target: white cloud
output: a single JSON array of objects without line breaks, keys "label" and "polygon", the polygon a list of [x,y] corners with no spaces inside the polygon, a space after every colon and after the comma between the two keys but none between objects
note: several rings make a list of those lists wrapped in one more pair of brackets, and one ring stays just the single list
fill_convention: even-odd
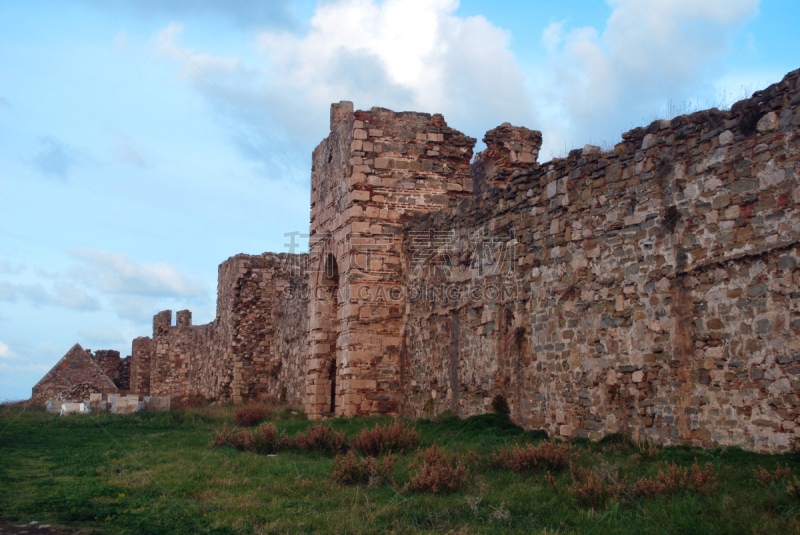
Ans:
[{"label": "white cloud", "polygon": [[554,131],[560,136],[573,139],[578,135],[610,136],[614,142],[619,139],[618,134],[631,127],[654,119],[668,99],[689,100],[713,92],[714,80],[722,73],[724,57],[732,50],[732,39],[736,32],[758,12],[758,0],[676,0],[654,3],[635,0],[610,0],[612,11],[602,31],[592,27],[564,29],[561,25],[552,24],[543,32],[542,40],[551,53],[552,64],[549,74],[544,77],[540,97],[547,103],[544,118],[545,144],[560,145],[559,140],[547,135]]},{"label": "white cloud", "polygon": [[[182,51],[170,43],[163,45],[161,55],[179,63],[179,72],[217,108],[243,154],[257,161],[270,161],[298,135],[298,146],[288,153],[303,177],[310,149],[327,133],[327,106],[340,100],[353,100],[357,108],[380,106],[394,109],[442,113],[452,126],[480,139],[484,131],[506,121],[544,131],[543,157],[561,150],[565,142],[580,146],[589,141],[618,142],[620,132],[665,116],[668,102],[690,102],[712,105],[718,96],[715,83],[720,77],[735,34],[758,13],[759,0],[666,0],[662,2],[642,2],[638,0],[608,0],[609,14],[603,27],[570,27],[568,21],[553,21],[542,30],[541,41],[550,58],[524,74],[510,48],[510,34],[481,16],[461,17],[456,14],[458,0],[385,0],[320,0],[305,32],[282,32],[274,26],[257,31],[256,43],[260,57],[255,61],[233,56],[219,57],[181,45]],[[173,22],[166,31],[171,32],[178,28]],[[164,34],[152,37],[160,44]],[[180,31],[173,38],[181,43]]]},{"label": "white cloud", "polygon": [[123,347],[131,340],[116,330],[111,328],[101,329],[92,329],[84,328],[77,331],[83,341],[82,346],[86,348],[105,347]]},{"label": "white cloud", "polygon": [[63,281],[55,282],[53,287],[55,294],[53,302],[54,304],[68,308],[80,310],[93,311],[101,309],[101,306],[98,300],[90,295],[84,290],[71,283]]},{"label": "white cloud", "polygon": [[130,48],[129,43],[129,35],[123,26],[116,35],[114,39],[114,43],[115,49],[120,50],[127,50]]},{"label": "white cloud", "polygon": [[0,358],[6,359],[12,357],[13,355],[8,345],[2,342],[0,342]]},{"label": "white cloud", "polygon": [[115,253],[96,248],[89,249],[77,249],[71,252],[70,256],[81,264],[68,269],[67,275],[73,279],[80,280],[86,285],[106,294],[124,294],[156,296],[175,296],[204,298],[208,289],[203,281],[186,275],[176,268],[165,263],[147,264],[139,263],[124,253]]},{"label": "white cloud", "polygon": [[24,265],[20,264],[15,265],[8,261],[4,261],[0,263],[0,274],[19,274],[27,268]]},{"label": "white cloud", "polygon": [[563,40],[563,29],[564,25],[567,21],[564,21],[557,22],[552,22],[542,31],[542,43],[550,53],[554,53]]},{"label": "white cloud", "polygon": [[[442,0],[432,3],[428,0],[342,0],[319,3],[306,32],[301,35],[264,28],[256,37],[261,63],[252,66],[235,57],[216,57],[181,46],[182,51],[168,43],[162,47],[162,55],[179,62],[181,75],[188,80],[228,117],[236,117],[240,123],[233,136],[246,154],[268,162],[278,153],[275,145],[264,137],[265,131],[282,147],[299,135],[302,149],[289,155],[295,161],[306,161],[308,152],[325,134],[330,103],[353,99],[357,108],[383,107],[443,114],[451,126],[478,135],[507,120],[519,124],[534,124],[530,95],[525,91],[523,74],[510,48],[510,34],[480,16],[463,18],[456,15],[457,0]],[[165,37],[161,32],[152,39],[159,44]],[[306,129],[316,118],[322,117],[311,130]],[[174,23],[164,31],[171,33],[176,27]]]},{"label": "white cloud", "polygon": [[52,305],[76,310],[87,311],[99,310],[101,306],[98,300],[90,295],[84,290],[68,282],[58,282],[54,283],[52,292],[47,289],[39,283],[28,284],[24,283],[18,284],[13,284],[6,281],[0,281],[0,301],[7,301],[11,302],[26,301],[37,307]]},{"label": "white cloud", "polygon": [[138,167],[147,167],[151,165],[150,159],[145,149],[132,139],[130,135],[123,131],[117,131],[112,134],[112,142],[110,150],[111,158],[115,163],[130,165]]}]

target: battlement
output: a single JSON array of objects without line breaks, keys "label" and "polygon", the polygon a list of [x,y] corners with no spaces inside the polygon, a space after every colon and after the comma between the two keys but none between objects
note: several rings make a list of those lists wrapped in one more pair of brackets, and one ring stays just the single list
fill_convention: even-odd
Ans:
[{"label": "battlement", "polygon": [[471,177],[476,195],[482,194],[494,187],[504,187],[508,185],[513,177],[523,172],[536,168],[538,155],[542,142],[542,132],[512,126],[507,122],[500,126],[487,132],[482,141],[487,145],[487,149],[477,154],[471,168]]}]

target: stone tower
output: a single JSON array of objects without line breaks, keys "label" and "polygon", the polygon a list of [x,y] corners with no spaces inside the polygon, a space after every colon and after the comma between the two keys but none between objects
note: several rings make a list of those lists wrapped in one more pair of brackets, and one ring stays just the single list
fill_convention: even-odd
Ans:
[{"label": "stone tower", "polygon": [[310,418],[398,413],[401,407],[401,350],[406,302],[401,255],[404,216],[427,211],[437,211],[472,193],[470,162],[476,140],[448,127],[442,116],[409,112],[398,113],[382,108],[354,112],[350,101],[331,105],[331,134],[314,150],[312,169],[310,285],[309,319],[310,323],[309,356],[307,363],[306,412]]}]

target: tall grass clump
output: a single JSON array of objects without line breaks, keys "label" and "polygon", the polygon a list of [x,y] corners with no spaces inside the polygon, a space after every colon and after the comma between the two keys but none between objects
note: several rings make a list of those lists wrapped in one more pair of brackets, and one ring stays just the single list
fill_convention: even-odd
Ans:
[{"label": "tall grass clump", "polygon": [[550,472],[559,472],[565,470],[574,454],[572,447],[568,444],[558,444],[551,442],[544,442],[539,445],[530,445],[523,447],[515,446],[510,449],[501,450],[494,458],[494,464],[503,464],[515,472],[522,472],[532,470],[546,470]]},{"label": "tall grass clump", "polygon": [[357,458],[354,451],[350,450],[346,455],[337,455],[332,464],[333,470],[330,475],[332,479],[341,485],[365,484],[372,488],[380,485],[390,474],[398,457],[394,455],[386,455],[380,460],[373,457]]},{"label": "tall grass clump", "polygon": [[353,439],[352,445],[361,455],[375,457],[388,453],[401,453],[405,451],[409,451],[419,445],[420,433],[414,428],[409,428],[400,421],[396,420],[391,424],[384,426],[379,425],[371,429],[365,429]]},{"label": "tall grass clump", "polygon": [[344,433],[339,431],[334,431],[330,425],[320,424],[316,424],[306,429],[305,433],[298,433],[294,439],[294,446],[306,452],[316,451],[328,454],[338,454],[345,450],[347,445]]},{"label": "tall grass clump", "polygon": [[465,460],[456,454],[450,454],[443,451],[435,442],[431,447],[418,453],[417,460],[412,466],[419,469],[411,477],[411,481],[405,485],[405,490],[412,490],[418,492],[443,493],[458,491],[467,485],[471,477],[470,470],[466,465]]},{"label": "tall grass clump", "polygon": [[252,427],[257,425],[270,416],[271,412],[270,408],[266,404],[257,402],[255,403],[250,403],[236,409],[234,413],[233,420],[236,425],[240,427]]},{"label": "tall grass clump", "polygon": [[270,454],[287,449],[292,444],[284,432],[279,432],[274,424],[266,423],[254,429],[229,429],[225,423],[221,430],[217,431],[212,438],[211,445],[215,447],[224,447],[228,446],[240,451],[249,451]]}]

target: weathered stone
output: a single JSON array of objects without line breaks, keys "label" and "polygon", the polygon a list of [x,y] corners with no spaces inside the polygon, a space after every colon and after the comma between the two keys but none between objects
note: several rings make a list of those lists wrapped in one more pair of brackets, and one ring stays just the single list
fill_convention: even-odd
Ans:
[{"label": "weathered stone", "polygon": [[[552,436],[597,438],[624,429],[670,445],[739,445],[755,451],[797,451],[798,377],[798,259],[800,252],[797,103],[785,106],[800,77],[796,70],[780,83],[727,111],[711,110],[632,130],[608,153],[588,147],[539,166],[540,132],[504,124],[486,134],[487,149],[470,164],[474,140],[448,127],[441,115],[354,110],[349,102],[331,106],[331,133],[312,156],[311,255],[234,256],[220,266],[216,320],[209,325],[193,326],[187,310],[173,327],[169,311],[154,317],[149,386],[152,395],[201,395],[237,401],[271,395],[304,404],[310,418],[380,414],[424,415],[449,408],[461,416],[485,412],[493,396],[503,394],[517,423],[545,428]],[[146,350],[133,348],[131,385],[145,389]],[[749,129],[751,109],[772,110],[758,120],[759,135]],[[302,257],[303,269],[286,267]],[[298,288],[305,298],[290,298]]]},{"label": "weathered stone", "polygon": [[757,124],[757,130],[760,132],[765,132],[769,131],[774,130],[778,127],[778,116],[773,112],[769,112],[760,119]]}]

